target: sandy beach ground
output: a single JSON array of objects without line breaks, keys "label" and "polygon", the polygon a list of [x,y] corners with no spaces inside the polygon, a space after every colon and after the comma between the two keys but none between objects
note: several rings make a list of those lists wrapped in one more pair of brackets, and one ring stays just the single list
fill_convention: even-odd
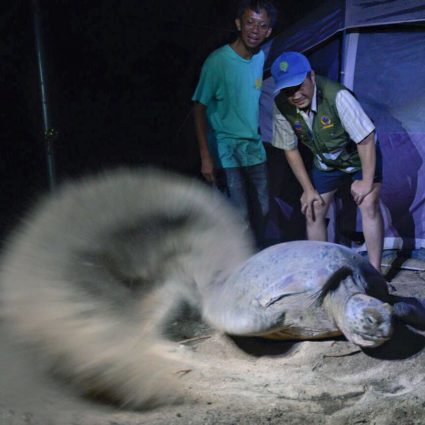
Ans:
[{"label": "sandy beach ground", "polygon": [[[321,341],[289,342],[275,342],[249,338],[231,339],[212,330],[192,317],[187,318],[181,322],[170,323],[170,333],[176,341],[191,340],[180,344],[190,351],[197,364],[181,378],[192,394],[179,404],[142,411],[127,410],[102,402],[82,397],[62,381],[48,372],[37,354],[16,345],[4,325],[0,322],[0,425],[158,425],[253,424],[395,425],[414,425],[425,424],[425,334],[400,324],[392,340],[377,349],[361,350],[343,338]],[[425,297],[425,272],[420,270],[391,270],[391,283],[398,294]]]}]

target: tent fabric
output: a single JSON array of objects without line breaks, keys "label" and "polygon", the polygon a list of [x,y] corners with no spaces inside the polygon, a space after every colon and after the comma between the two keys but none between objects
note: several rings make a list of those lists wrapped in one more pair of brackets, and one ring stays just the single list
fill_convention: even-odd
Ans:
[{"label": "tent fabric", "polygon": [[423,0],[386,0],[382,1],[360,0],[345,1],[346,10],[345,19],[345,28],[361,27],[365,26],[382,25],[419,22],[425,20],[425,4]]},{"label": "tent fabric", "polygon": [[378,31],[362,34],[359,38],[357,58],[354,76],[354,90],[366,111],[374,120],[377,128],[384,161],[384,181],[382,197],[386,223],[386,248],[400,248],[399,236],[403,238],[404,245],[411,247],[425,247],[425,78],[417,74],[419,70],[425,69],[425,31]]},{"label": "tent fabric", "polygon": [[381,1],[361,0],[328,0],[319,7],[313,10],[304,18],[274,38],[265,66],[266,70],[270,68],[273,61],[282,50],[292,50],[305,51],[313,48],[341,31],[356,28],[396,24],[418,23],[425,22],[425,4],[423,0],[385,0]]},{"label": "tent fabric", "polygon": [[[421,75],[421,70],[425,69],[425,18],[425,4],[422,0],[386,1],[354,0],[329,0],[296,24],[272,40],[268,47],[265,76],[272,62],[282,51],[289,50],[303,51],[309,58],[316,72],[342,82],[353,90],[366,111],[375,123],[384,161],[384,180],[382,188],[382,207],[385,224],[385,238],[384,245],[385,249],[416,248],[425,248],[425,80]],[[329,216],[335,231],[331,227],[329,233],[333,240],[350,244],[361,250],[365,249],[361,236],[361,223],[359,215],[352,217],[353,206],[340,208],[348,199],[339,199]],[[261,100],[261,128],[264,141],[271,141],[271,111],[274,85],[271,78],[265,78]],[[274,207],[282,210],[282,199],[275,198]],[[299,209],[299,204],[290,207]],[[283,213],[288,214],[286,206]]]},{"label": "tent fabric", "polygon": [[345,15],[344,3],[340,0],[327,0],[320,9],[315,9],[303,19],[280,34],[273,39],[269,54],[266,58],[265,66],[265,70],[270,69],[273,61],[282,51],[289,51],[291,50],[304,51],[313,47],[334,35],[344,27]]}]

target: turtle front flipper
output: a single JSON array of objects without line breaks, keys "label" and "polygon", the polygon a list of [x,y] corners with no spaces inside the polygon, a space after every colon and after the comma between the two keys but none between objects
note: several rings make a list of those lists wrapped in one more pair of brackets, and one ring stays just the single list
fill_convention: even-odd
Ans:
[{"label": "turtle front flipper", "polygon": [[390,300],[393,305],[393,310],[395,317],[396,317],[405,323],[414,327],[420,330],[425,330],[425,299],[419,299],[412,297],[406,297],[391,295]]}]

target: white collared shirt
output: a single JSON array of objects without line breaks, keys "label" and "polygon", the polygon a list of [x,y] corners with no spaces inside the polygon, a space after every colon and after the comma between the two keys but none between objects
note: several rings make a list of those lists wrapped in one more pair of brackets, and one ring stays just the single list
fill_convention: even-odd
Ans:
[{"label": "white collared shirt", "polygon": [[[336,107],[342,125],[354,142],[359,143],[365,139],[375,128],[372,122],[354,96],[347,90],[342,89],[336,94]],[[289,123],[274,104],[273,107],[273,128],[272,145],[280,149],[289,150],[295,149],[298,145],[298,141],[294,131]],[[314,117],[317,112],[317,91],[315,85],[312,101],[311,110],[307,113],[297,108],[297,112],[302,116],[308,127],[312,130],[313,121]],[[338,156],[338,152],[333,152],[328,159],[334,159]]]}]

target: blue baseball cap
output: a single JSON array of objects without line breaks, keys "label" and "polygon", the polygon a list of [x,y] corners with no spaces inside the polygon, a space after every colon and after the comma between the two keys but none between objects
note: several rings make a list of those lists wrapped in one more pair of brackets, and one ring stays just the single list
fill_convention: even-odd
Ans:
[{"label": "blue baseball cap", "polygon": [[272,64],[271,71],[275,84],[274,94],[285,88],[297,86],[303,83],[308,73],[312,70],[308,60],[302,53],[291,51],[282,53],[279,57],[278,56]]}]

